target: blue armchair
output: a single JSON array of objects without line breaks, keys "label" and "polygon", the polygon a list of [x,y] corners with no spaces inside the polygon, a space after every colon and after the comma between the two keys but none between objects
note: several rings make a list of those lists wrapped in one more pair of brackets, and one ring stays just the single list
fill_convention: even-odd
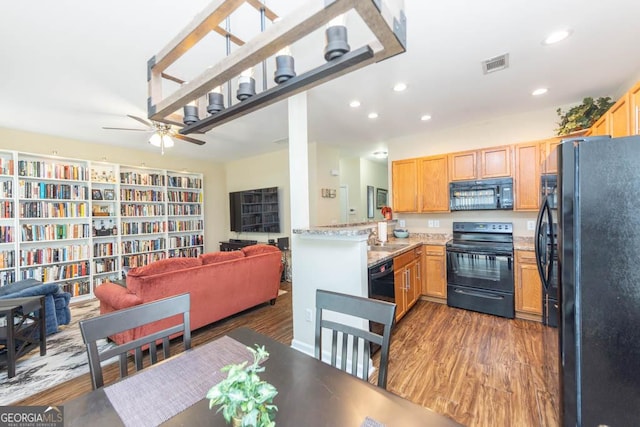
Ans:
[{"label": "blue armchair", "polygon": [[45,295],[46,327],[46,334],[49,335],[57,332],[59,326],[69,324],[71,317],[69,306],[71,294],[61,291],[58,285],[54,283],[45,284],[34,279],[27,279],[0,287],[0,299],[6,299]]}]

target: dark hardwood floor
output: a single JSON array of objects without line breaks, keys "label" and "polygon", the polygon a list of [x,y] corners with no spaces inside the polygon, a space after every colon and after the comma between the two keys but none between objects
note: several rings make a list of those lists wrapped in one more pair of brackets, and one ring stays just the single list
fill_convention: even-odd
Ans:
[{"label": "dark hardwood floor", "polygon": [[[520,320],[511,320],[452,308],[432,302],[419,301],[397,326],[392,339],[389,367],[388,390],[470,427],[514,426],[551,427],[558,425],[558,387],[547,388],[548,379],[557,378],[557,367],[545,365],[545,351],[556,353],[556,344],[548,329],[537,323]],[[192,342],[195,347],[214,339],[237,327],[248,327],[288,345],[292,339],[291,285],[284,282],[282,288],[290,292],[280,296],[274,306],[266,304],[194,332]],[[86,374],[16,403],[23,405],[57,405],[91,390],[90,376]],[[117,369],[114,365],[105,369],[105,382],[110,383],[118,377]],[[177,342],[171,354],[181,351],[182,342]],[[375,355],[374,365],[378,364],[379,355]]]}]

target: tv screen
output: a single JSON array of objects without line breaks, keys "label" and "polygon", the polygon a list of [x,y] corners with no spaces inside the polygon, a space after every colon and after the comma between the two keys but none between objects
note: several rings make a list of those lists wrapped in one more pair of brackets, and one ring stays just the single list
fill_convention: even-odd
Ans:
[{"label": "tv screen", "polygon": [[230,225],[231,231],[240,232],[249,232],[280,233],[278,187],[270,187],[229,193],[230,211]]}]

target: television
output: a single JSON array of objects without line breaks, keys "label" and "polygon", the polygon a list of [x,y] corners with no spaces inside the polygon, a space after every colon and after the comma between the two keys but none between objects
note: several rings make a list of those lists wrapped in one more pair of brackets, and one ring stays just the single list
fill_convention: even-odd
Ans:
[{"label": "television", "polygon": [[275,233],[279,233],[280,229],[278,187],[270,187],[268,188],[256,189],[229,193],[230,215],[230,225],[231,231],[240,232]]}]

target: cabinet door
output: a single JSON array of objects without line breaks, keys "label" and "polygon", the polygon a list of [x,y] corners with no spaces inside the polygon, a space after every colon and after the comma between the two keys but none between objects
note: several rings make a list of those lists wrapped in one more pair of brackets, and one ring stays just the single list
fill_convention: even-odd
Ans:
[{"label": "cabinet door", "polygon": [[420,212],[447,212],[449,209],[449,192],[448,169],[448,160],[446,155],[423,158],[419,159],[420,195]]},{"label": "cabinet door", "polygon": [[537,141],[531,143],[519,144],[515,146],[515,177],[514,181],[515,187],[515,210],[537,210],[539,206],[540,182],[540,164],[538,160],[540,157],[540,145]]},{"label": "cabinet door", "polygon": [[535,263],[535,253],[531,251],[516,251],[516,268],[515,275],[516,287],[515,291],[516,307],[516,311],[531,314],[538,316],[542,316],[542,286],[537,267]]},{"label": "cabinet door", "polygon": [[640,81],[629,91],[629,112],[630,116],[629,120],[630,126],[630,135],[640,135]]},{"label": "cabinet door", "polygon": [[467,180],[477,179],[477,151],[469,151],[467,152],[454,153],[449,155],[450,173],[450,181]]},{"label": "cabinet door", "polygon": [[396,161],[392,162],[392,179],[393,201],[393,209],[397,212],[418,212],[418,205],[417,201],[418,197],[417,172],[417,159]]},{"label": "cabinet door", "polygon": [[420,263],[418,259],[414,259],[406,268],[407,288],[407,312],[415,304],[419,296],[421,289],[419,284],[420,276],[419,267],[420,269]]},{"label": "cabinet door", "polygon": [[395,293],[396,315],[396,323],[406,314],[407,308],[406,293],[407,277],[406,273],[407,269],[403,267],[399,269],[395,269],[394,274],[394,287]]},{"label": "cabinet door", "polygon": [[541,162],[542,168],[541,172],[549,174],[557,174],[557,154],[556,147],[561,143],[561,138],[551,138],[541,142],[541,148],[540,152],[542,157]]},{"label": "cabinet door", "polygon": [[480,150],[480,178],[486,178],[509,177],[512,175],[511,162],[511,148],[508,146],[504,146],[500,147],[496,147]]},{"label": "cabinet door", "polygon": [[423,288],[423,293],[429,296],[446,299],[447,295],[446,279],[445,250],[445,246],[437,246],[427,245],[425,253],[426,253],[425,262],[426,275]]},{"label": "cabinet door", "polygon": [[610,135],[610,130],[609,125],[610,127],[609,115],[605,113],[601,118],[597,120],[591,128],[592,132],[592,136]]},{"label": "cabinet door", "polygon": [[609,126],[612,137],[622,137],[630,135],[630,112],[629,93],[627,93],[616,102],[609,110],[606,114],[609,116]]}]

